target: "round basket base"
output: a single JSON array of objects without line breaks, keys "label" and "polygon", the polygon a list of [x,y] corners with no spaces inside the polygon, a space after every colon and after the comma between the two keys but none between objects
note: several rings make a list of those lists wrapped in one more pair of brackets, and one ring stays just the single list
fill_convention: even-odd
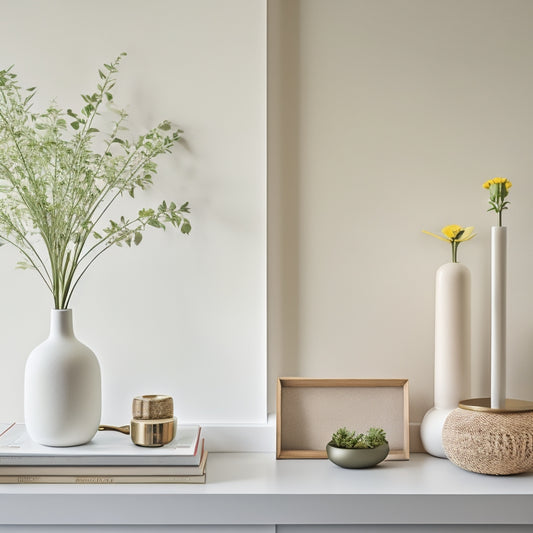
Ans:
[{"label": "round basket base", "polygon": [[443,425],[443,446],[447,456],[454,464],[466,470],[478,473],[494,475],[508,475],[526,472],[533,469],[533,404],[528,408],[515,409],[520,405],[530,402],[508,401],[509,409],[491,409],[479,401],[483,399],[461,401],[460,407],[451,412]]}]

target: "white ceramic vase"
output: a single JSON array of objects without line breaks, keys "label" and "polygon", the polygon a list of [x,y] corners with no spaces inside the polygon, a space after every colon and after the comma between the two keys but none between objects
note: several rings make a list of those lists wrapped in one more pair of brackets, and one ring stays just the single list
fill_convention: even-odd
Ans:
[{"label": "white ceramic vase", "polygon": [[469,269],[461,263],[448,263],[438,268],[436,276],[435,311],[435,358],[434,381],[434,407],[427,412],[421,423],[421,439],[425,450],[432,455],[444,458],[446,457],[442,442],[442,429],[447,416],[457,407],[459,402],[469,397],[470,382],[471,318],[471,278]]},{"label": "white ceramic vase", "polygon": [[60,310],[53,309],[51,313],[50,332],[49,338],[33,350],[28,358],[25,369],[24,408],[25,423],[29,436],[37,443],[49,446],[73,446],[83,444],[91,440],[98,429],[101,413],[101,379],[99,363],[94,353],[86,346],[76,339],[73,330],[72,309]]}]

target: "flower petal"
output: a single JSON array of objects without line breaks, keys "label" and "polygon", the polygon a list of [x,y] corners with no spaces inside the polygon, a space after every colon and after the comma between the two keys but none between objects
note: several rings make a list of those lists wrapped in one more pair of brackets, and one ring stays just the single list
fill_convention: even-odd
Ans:
[{"label": "flower petal", "polygon": [[[465,234],[459,239],[457,239],[457,242],[465,242],[473,238],[478,234],[473,233],[473,227],[471,227],[465,229]],[[471,230],[471,231],[467,233],[466,230]]]},{"label": "flower petal", "polygon": [[471,234],[471,235],[465,238],[462,238],[456,242],[465,242],[472,239],[473,238],[478,234]]},{"label": "flower petal", "polygon": [[470,240],[468,239],[472,237],[470,237],[473,232],[474,228],[473,226],[469,226],[471,227],[467,227],[463,228],[463,232],[461,236],[457,241],[462,242],[466,240]]},{"label": "flower petal", "polygon": [[446,242],[451,242],[451,239],[448,239],[433,233],[423,230],[422,231],[422,232],[429,235],[437,238],[438,239],[442,240]]}]

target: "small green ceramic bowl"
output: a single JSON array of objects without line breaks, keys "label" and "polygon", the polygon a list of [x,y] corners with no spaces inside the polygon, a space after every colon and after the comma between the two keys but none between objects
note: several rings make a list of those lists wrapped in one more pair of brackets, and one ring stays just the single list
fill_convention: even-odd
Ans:
[{"label": "small green ceramic bowl", "polygon": [[353,448],[355,449],[339,448],[335,446],[331,440],[326,447],[328,459],[337,465],[344,468],[368,468],[376,465],[384,460],[387,456],[389,452],[389,445],[386,443],[375,448]]}]

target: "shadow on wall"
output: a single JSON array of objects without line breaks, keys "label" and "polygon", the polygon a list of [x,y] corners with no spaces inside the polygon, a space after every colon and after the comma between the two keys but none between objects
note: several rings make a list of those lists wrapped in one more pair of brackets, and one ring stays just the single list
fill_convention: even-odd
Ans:
[{"label": "shadow on wall", "polygon": [[300,227],[300,163],[299,159],[300,131],[300,1],[273,0],[268,3],[268,221],[268,384],[269,412],[275,411],[276,381],[278,374],[296,375],[299,364],[299,285],[300,255],[298,246]]}]

